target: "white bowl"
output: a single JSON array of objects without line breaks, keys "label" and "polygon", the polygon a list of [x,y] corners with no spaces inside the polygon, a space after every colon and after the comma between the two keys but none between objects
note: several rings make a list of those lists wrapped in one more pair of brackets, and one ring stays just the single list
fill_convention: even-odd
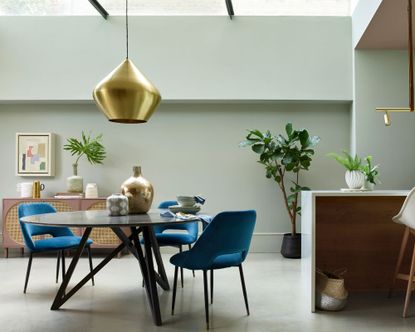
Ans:
[{"label": "white bowl", "polygon": [[194,196],[177,196],[177,200],[180,206],[186,207],[190,207],[194,206],[196,202]]}]

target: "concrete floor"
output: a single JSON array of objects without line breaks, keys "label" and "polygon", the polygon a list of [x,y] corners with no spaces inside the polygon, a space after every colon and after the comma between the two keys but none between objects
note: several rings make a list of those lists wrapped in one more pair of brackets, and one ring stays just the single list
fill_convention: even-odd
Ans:
[{"label": "concrete floor", "polygon": [[[163,326],[154,327],[141,282],[139,268],[135,260],[130,256],[124,256],[120,259],[115,259],[97,275],[95,288],[88,284],[83,288],[58,311],[51,311],[50,306],[58,288],[54,278],[56,260],[52,257],[34,257],[27,295],[22,294],[23,285],[27,262],[27,258],[14,257],[7,259],[0,258],[0,331],[29,331],[33,332],[80,331],[205,331],[203,292],[203,279],[200,271],[194,279],[190,271],[185,271],[185,289],[178,288],[175,316],[170,316],[171,292],[164,292],[159,288]],[[403,295],[398,295],[389,300],[384,295],[360,296],[352,296],[345,311],[334,313],[310,313],[302,296],[300,260],[283,259],[279,254],[250,254],[245,264],[245,274],[251,311],[251,316],[246,316],[239,278],[239,274],[236,268],[216,271],[214,303],[210,308],[212,331],[280,331],[285,332],[296,331],[336,332],[347,331],[415,331],[415,303],[410,307],[411,317],[405,319],[401,318]],[[82,258],[74,275],[78,279],[88,271],[87,259]],[[164,255],[167,273],[172,281],[173,269],[168,262],[169,255]],[[101,257],[96,257],[96,263]]]}]

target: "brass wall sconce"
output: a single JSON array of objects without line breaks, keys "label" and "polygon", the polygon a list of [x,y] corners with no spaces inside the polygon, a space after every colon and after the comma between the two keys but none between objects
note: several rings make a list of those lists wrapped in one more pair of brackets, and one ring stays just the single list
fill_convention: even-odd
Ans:
[{"label": "brass wall sconce", "polygon": [[406,113],[414,111],[409,108],[376,108],[376,112],[379,112],[384,113],[384,122],[385,126],[390,126],[391,124],[390,112],[391,113],[399,112],[402,113]]},{"label": "brass wall sconce", "polygon": [[414,95],[414,65],[413,60],[414,62],[413,56],[414,58],[413,51],[413,41],[412,18],[412,0],[408,0],[407,10],[408,14],[408,63],[409,85],[409,108],[376,108],[376,112],[384,112],[384,120],[385,126],[390,126],[391,122],[389,113],[394,112],[413,112],[415,108]]}]

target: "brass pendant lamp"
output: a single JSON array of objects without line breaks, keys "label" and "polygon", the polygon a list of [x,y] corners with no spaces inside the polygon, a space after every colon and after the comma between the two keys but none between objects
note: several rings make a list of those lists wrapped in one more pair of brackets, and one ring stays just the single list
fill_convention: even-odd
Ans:
[{"label": "brass pendant lamp", "polygon": [[413,45],[412,12],[412,0],[408,0],[407,10],[408,12],[408,63],[409,85],[409,108],[376,108],[376,112],[384,112],[384,120],[385,126],[391,126],[390,114],[388,113],[395,112],[414,112],[414,107],[415,109],[414,102],[415,104],[414,97],[414,64]]},{"label": "brass pendant lamp", "polygon": [[120,123],[146,123],[151,117],[158,105],[161,99],[161,95],[157,89],[137,68],[129,58],[128,49],[128,0],[126,0],[126,59],[100,82],[98,83],[93,92],[93,98],[95,102],[108,119],[110,121]]}]

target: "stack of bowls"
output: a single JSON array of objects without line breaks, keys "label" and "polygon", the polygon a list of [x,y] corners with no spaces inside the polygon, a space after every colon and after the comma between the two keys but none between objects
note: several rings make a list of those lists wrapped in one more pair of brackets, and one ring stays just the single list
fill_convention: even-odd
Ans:
[{"label": "stack of bowls", "polygon": [[177,196],[177,202],[178,202],[180,206],[185,207],[192,207],[196,204],[195,197],[193,196]]}]

